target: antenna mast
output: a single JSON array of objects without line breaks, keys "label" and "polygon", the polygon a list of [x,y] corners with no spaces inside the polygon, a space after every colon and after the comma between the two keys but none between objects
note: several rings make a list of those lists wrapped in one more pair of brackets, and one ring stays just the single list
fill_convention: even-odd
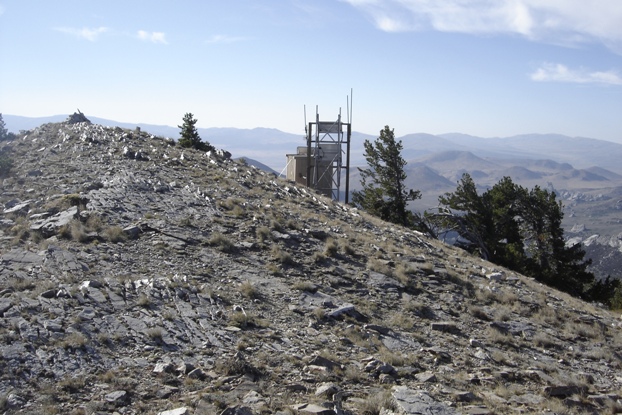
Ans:
[{"label": "antenna mast", "polygon": [[315,120],[307,122],[306,105],[304,105],[304,111],[306,142],[306,147],[299,146],[295,154],[287,154],[288,162],[286,166],[287,172],[287,179],[315,190],[318,193],[339,201],[341,196],[342,174],[345,173],[345,203],[349,202],[349,176],[352,106],[352,89],[347,100],[347,114],[348,122],[344,123],[342,119],[342,111],[340,107],[336,120],[320,121],[319,108],[317,104]]}]

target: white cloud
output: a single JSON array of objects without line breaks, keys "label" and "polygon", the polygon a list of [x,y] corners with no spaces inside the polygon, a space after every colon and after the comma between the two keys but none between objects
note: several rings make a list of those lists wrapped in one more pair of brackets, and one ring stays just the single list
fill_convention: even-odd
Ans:
[{"label": "white cloud", "polygon": [[139,30],[137,34],[138,38],[142,40],[149,41],[154,43],[169,44],[166,40],[165,33],[161,32],[148,32],[143,30]]},{"label": "white cloud", "polygon": [[4,7],[5,6],[0,5],[0,16],[1,16],[3,15],[5,10]]},{"label": "white cloud", "polygon": [[226,35],[213,35],[208,40],[207,38],[206,43],[232,43],[245,40],[245,38],[243,37],[238,37]]},{"label": "white cloud", "polygon": [[481,0],[342,0],[359,9],[370,17],[379,29],[390,32],[429,29],[448,32],[473,33],[496,33],[517,34],[533,40],[570,45],[585,42],[601,42],[618,53],[622,52],[622,1],[618,0]]},{"label": "white cloud", "polygon": [[109,29],[105,27],[91,28],[85,28],[79,29],[77,28],[59,27],[54,29],[57,31],[91,41],[96,41],[100,35],[108,31]]},{"label": "white cloud", "polygon": [[616,85],[622,85],[622,78],[616,71],[591,71],[584,69],[572,69],[562,64],[545,63],[534,72],[530,76],[533,81],[548,82],[585,83],[590,83]]}]

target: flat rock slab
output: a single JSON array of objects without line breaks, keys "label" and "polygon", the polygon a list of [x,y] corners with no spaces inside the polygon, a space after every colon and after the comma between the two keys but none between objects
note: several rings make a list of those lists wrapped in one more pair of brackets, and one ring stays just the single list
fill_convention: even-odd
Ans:
[{"label": "flat rock slab", "polygon": [[0,257],[0,260],[4,263],[8,264],[15,263],[33,265],[39,265],[43,262],[45,258],[39,254],[21,249],[18,248],[5,253]]},{"label": "flat rock slab", "polygon": [[34,200],[28,200],[21,203],[19,203],[12,207],[4,210],[5,214],[18,212],[22,211],[26,211],[29,209],[30,205],[33,201]]},{"label": "flat rock slab", "polygon": [[7,298],[0,298],[0,315],[1,315],[12,307],[13,307],[12,300]]},{"label": "flat rock slab", "polygon": [[126,391],[122,390],[117,390],[119,391],[114,391],[110,393],[105,396],[105,400],[112,403],[116,406],[124,406],[130,403],[129,395]]},{"label": "flat rock slab", "polygon": [[396,291],[401,290],[405,287],[400,282],[393,278],[381,273],[373,271],[370,271],[367,283],[370,286],[383,291]]},{"label": "flat rock slab", "polygon": [[178,408],[170,410],[159,412],[158,415],[185,415],[189,413],[188,411],[189,411],[187,407],[180,407],[182,408]]},{"label": "flat rock slab", "polygon": [[392,395],[399,410],[406,415],[457,415],[458,413],[452,408],[441,402],[436,401],[426,393],[421,391],[412,390],[404,386],[398,386],[394,388]]},{"label": "flat rock slab", "polygon": [[525,322],[518,321],[502,322],[495,321],[495,322],[490,323],[490,327],[504,333],[509,333],[513,335],[522,335],[533,336],[535,333],[535,329],[532,325]]},{"label": "flat rock slab", "polygon": [[318,405],[312,404],[298,404],[293,406],[293,408],[297,414],[304,415],[336,415],[335,411]]},{"label": "flat rock slab", "polygon": [[451,322],[435,322],[431,323],[430,328],[433,330],[451,333],[459,333],[460,331],[461,330],[457,327],[455,323]]},{"label": "flat rock slab", "polygon": [[78,206],[72,206],[72,207],[62,212],[57,213],[49,218],[37,221],[30,226],[30,229],[36,231],[41,231],[44,236],[48,237],[56,234],[58,229],[63,226],[69,224],[72,220],[78,216]]},{"label": "flat rock slab", "polygon": [[541,404],[545,399],[545,398],[539,395],[529,393],[525,393],[527,394],[513,396],[508,399],[508,402],[519,405],[533,405],[533,406]]},{"label": "flat rock slab", "polygon": [[559,397],[566,397],[571,396],[577,394],[584,394],[587,392],[587,388],[583,386],[569,385],[563,385],[559,386],[548,386],[544,388],[544,393],[546,396]]}]

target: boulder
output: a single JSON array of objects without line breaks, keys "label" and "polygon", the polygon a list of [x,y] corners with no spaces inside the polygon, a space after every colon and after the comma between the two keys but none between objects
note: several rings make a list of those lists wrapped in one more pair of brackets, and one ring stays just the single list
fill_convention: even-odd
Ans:
[{"label": "boulder", "polygon": [[57,234],[58,230],[63,226],[67,225],[74,219],[78,217],[78,206],[73,206],[62,212],[60,212],[46,219],[44,219],[34,222],[30,227],[31,230],[41,232],[44,237],[49,237]]},{"label": "boulder", "polygon": [[425,392],[412,390],[405,386],[396,386],[393,390],[392,395],[396,405],[404,415],[455,415],[459,413],[454,409],[441,402],[435,400]]}]

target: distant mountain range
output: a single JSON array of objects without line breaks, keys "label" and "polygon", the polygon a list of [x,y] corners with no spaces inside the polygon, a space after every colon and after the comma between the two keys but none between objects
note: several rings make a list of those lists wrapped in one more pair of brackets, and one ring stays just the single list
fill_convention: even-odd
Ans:
[{"label": "distant mountain range", "polygon": [[[611,172],[622,175],[622,144],[589,138],[571,137],[555,134],[527,134],[501,138],[485,138],[456,133],[436,135],[417,133],[396,137],[403,142],[403,157],[411,164],[422,164],[442,168],[442,162],[439,158],[444,158],[445,166],[452,166],[457,173],[460,169],[488,171],[495,166],[510,168],[512,164],[525,167],[525,163],[541,160],[562,164],[566,163],[577,169],[601,168],[610,172],[602,172],[605,176]],[[299,134],[286,133],[276,129],[266,128],[243,129],[231,128],[197,128],[201,137],[217,147],[231,152],[234,157],[245,157],[256,160],[280,172],[286,165],[286,154],[295,153],[296,147],[306,145],[304,130]],[[171,126],[119,122],[86,115],[93,123],[109,126],[118,126],[131,129],[138,127],[153,134],[178,139],[180,128]],[[7,129],[14,132],[31,129],[44,123],[65,121],[67,115],[34,118],[3,114]],[[353,132],[351,154],[351,166],[364,166],[363,143],[365,139],[376,139],[373,135]],[[455,175],[449,179],[454,182]]]}]

